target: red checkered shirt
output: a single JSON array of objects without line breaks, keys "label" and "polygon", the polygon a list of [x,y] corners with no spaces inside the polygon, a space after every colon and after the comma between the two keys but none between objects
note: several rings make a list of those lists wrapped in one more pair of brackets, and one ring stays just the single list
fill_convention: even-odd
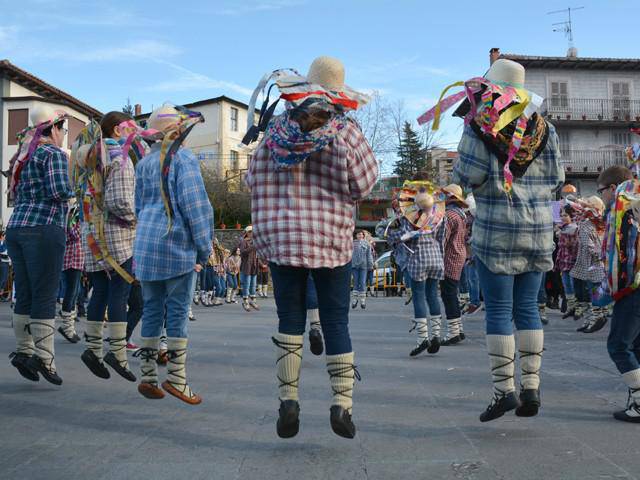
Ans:
[{"label": "red checkered shirt", "polygon": [[449,278],[453,280],[459,280],[467,257],[466,246],[466,236],[467,230],[465,213],[459,207],[447,206],[446,213],[446,229],[444,245],[444,256],[445,278]]},{"label": "red checkered shirt", "polygon": [[571,270],[575,265],[578,253],[578,233],[577,225],[573,223],[569,224],[563,225],[559,233],[557,251],[554,271],[567,272]]},{"label": "red checkered shirt", "polygon": [[84,266],[84,256],[82,248],[80,225],[80,222],[76,222],[71,226],[67,226],[66,235],[66,243],[63,261],[63,271],[69,269],[83,270]]},{"label": "red checkered shirt", "polygon": [[309,268],[333,268],[347,264],[351,260],[352,252],[355,202],[368,194],[375,184],[378,174],[378,163],[362,132],[354,122],[349,121],[333,141],[298,165],[285,169],[278,169],[263,141],[258,147],[249,168],[246,179],[252,195],[252,219],[255,245],[260,256],[276,264]]}]

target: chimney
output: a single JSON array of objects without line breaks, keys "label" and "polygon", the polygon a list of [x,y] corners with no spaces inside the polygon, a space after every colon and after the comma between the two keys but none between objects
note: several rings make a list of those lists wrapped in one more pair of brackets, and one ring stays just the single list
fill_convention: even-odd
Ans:
[{"label": "chimney", "polygon": [[142,109],[141,104],[135,104],[134,108],[134,112],[135,116],[137,116],[141,115],[142,111]]},{"label": "chimney", "polygon": [[501,53],[500,54],[500,50],[501,49],[493,47],[495,48],[491,48],[490,53],[490,65],[491,65],[500,57]]},{"label": "chimney", "polygon": [[567,57],[570,58],[577,58],[578,54],[578,49],[572,46],[568,49],[567,53]]}]

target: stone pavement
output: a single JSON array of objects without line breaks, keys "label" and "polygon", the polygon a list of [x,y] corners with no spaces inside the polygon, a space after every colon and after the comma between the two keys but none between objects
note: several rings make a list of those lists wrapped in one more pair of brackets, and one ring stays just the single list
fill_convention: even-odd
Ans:
[{"label": "stone pavement", "polygon": [[[354,441],[334,436],[328,422],[330,391],[323,358],[311,355],[306,345],[301,382],[301,431],[297,437],[283,441],[276,436],[277,401],[273,348],[270,338],[276,324],[273,300],[264,301],[261,312],[246,314],[239,305],[208,308],[196,307],[197,321],[189,325],[192,344],[188,363],[190,383],[205,398],[201,406],[188,406],[171,397],[158,401],[146,400],[137,393],[136,386],[113,374],[110,380],[97,379],[80,363],[81,345],[71,345],[57,337],[57,365],[64,382],[62,387],[22,380],[5,357],[14,349],[7,305],[0,307],[0,454],[0,479],[294,479],[603,479],[640,478],[640,426],[615,422],[610,413],[624,405],[627,394],[605,350],[606,331],[591,335],[576,334],[574,321],[563,321],[558,314],[550,315],[543,369],[543,407],[538,417],[523,420],[511,414],[483,425],[477,419],[490,400],[491,392],[481,313],[466,320],[467,341],[433,356],[407,357],[415,339],[408,333],[411,308],[403,306],[403,299],[372,298],[366,311],[351,312],[352,337],[362,381],[356,385],[354,419],[359,431]],[[138,359],[132,359],[133,370],[138,374]]]}]

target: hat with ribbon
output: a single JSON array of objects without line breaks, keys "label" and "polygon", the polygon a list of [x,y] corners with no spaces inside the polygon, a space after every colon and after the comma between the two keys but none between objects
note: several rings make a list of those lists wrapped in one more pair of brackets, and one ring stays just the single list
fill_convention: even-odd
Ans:
[{"label": "hat with ribbon", "polygon": [[403,185],[397,194],[399,212],[403,216],[415,227],[428,233],[433,232],[443,220],[445,213],[445,194],[431,182],[427,181],[405,181]]},{"label": "hat with ribbon", "polygon": [[[504,185],[505,191],[509,196],[513,188],[514,173],[519,176],[523,175],[530,164],[545,148],[548,137],[548,126],[542,117],[537,114],[543,102],[543,98],[524,88],[525,72],[524,67],[516,62],[504,59],[497,59],[484,77],[476,77],[464,82],[460,81],[445,87],[437,104],[418,118],[420,125],[433,121],[432,130],[438,130],[442,113],[464,100],[454,115],[464,117],[465,125],[470,125],[478,136],[497,157],[503,165]],[[464,91],[445,97],[449,89],[463,86]]]},{"label": "hat with ribbon", "polygon": [[459,202],[464,208],[468,207],[462,189],[459,185],[455,184],[450,184],[442,188],[442,192],[447,196],[447,200],[453,200]]}]

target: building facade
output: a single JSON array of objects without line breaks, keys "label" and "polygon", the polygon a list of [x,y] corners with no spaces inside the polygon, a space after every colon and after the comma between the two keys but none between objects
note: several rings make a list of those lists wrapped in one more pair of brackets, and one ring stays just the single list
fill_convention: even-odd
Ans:
[{"label": "building facade", "polygon": [[[68,130],[63,147],[69,152],[73,141],[92,117],[98,119],[102,116],[101,112],[14,65],[7,60],[0,60],[0,151],[1,169],[5,172],[9,167],[10,160],[17,150],[17,143],[16,134],[30,125],[30,112],[38,106],[44,103],[49,104],[54,108],[65,110],[71,117],[66,124]],[[2,226],[6,225],[11,214],[12,209],[6,194],[8,186],[8,179],[0,175],[0,221]]]},{"label": "building facade", "polygon": [[500,56],[521,63],[526,69],[526,88],[545,98],[543,109],[548,120],[555,125],[558,135],[567,181],[575,185],[582,196],[595,193],[597,176],[604,169],[615,164],[626,164],[623,149],[634,141],[630,128],[640,126],[640,59],[580,58],[575,50],[570,50],[568,57],[548,57],[507,54]]}]

